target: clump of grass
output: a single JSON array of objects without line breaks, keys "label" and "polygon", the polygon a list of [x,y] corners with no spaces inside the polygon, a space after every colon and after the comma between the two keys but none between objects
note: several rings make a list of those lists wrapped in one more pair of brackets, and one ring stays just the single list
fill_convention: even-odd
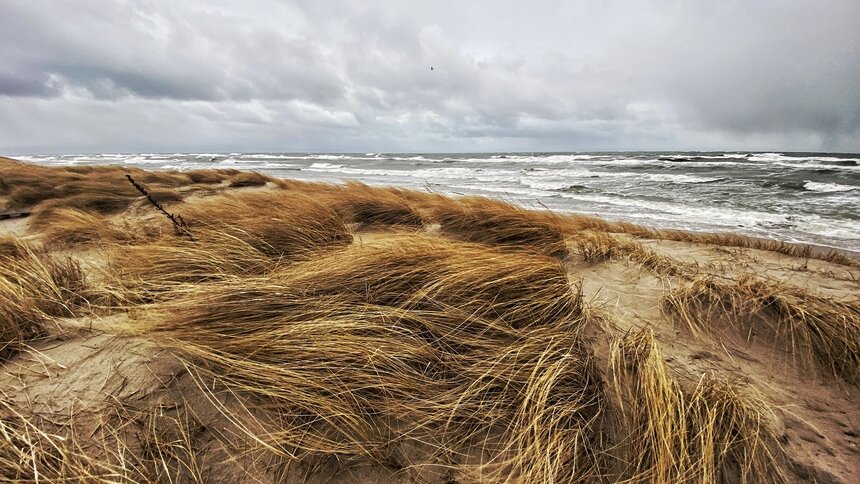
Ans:
[{"label": "clump of grass", "polygon": [[125,210],[131,205],[133,198],[127,196],[108,194],[96,194],[91,193],[87,194],[73,195],[59,199],[53,200],[40,207],[43,211],[55,208],[68,208],[108,215],[119,213]]},{"label": "clump of grass", "polygon": [[768,251],[800,258],[821,260],[847,266],[860,267],[860,261],[836,250],[828,250],[804,244],[798,244],[775,240],[750,237],[738,234],[724,233],[701,233],[672,230],[652,230],[652,235],[648,238],[658,238],[662,239],[703,244],[710,244],[728,247],[737,247]]},{"label": "clump of grass", "polygon": [[45,189],[29,186],[31,187],[18,187],[9,191],[9,195],[7,203],[7,209],[21,209],[33,206],[47,199],[47,193]]},{"label": "clump of grass", "polygon": [[130,174],[137,180],[148,184],[150,189],[159,196],[161,201],[178,201],[182,195],[174,189],[197,184],[192,178],[202,180],[198,183],[210,183],[211,179],[223,180],[233,176],[241,184],[241,180],[256,179],[263,175],[245,174],[236,170],[195,171],[192,176],[176,172],[148,172],[143,170],[112,166],[46,167],[7,160],[0,162],[0,178],[5,185],[4,194],[7,198],[7,209],[14,210],[36,207],[40,208],[73,208],[103,214],[115,214],[127,209],[140,195],[124,181],[125,174]]},{"label": "clump of grass", "polygon": [[28,246],[22,244],[18,248],[19,253],[14,257],[0,257],[0,361],[4,360],[17,352],[24,343],[46,335],[48,322],[54,317],[73,316],[86,302],[86,295],[89,288],[84,274],[77,262],[70,258],[60,258],[37,252]]},{"label": "clump of grass", "polygon": [[564,257],[567,251],[563,218],[550,212],[542,212],[523,209],[501,201],[482,197],[465,197],[455,201],[441,204],[434,209],[433,220],[440,224],[442,233],[457,238],[516,250],[535,251],[558,257]]},{"label": "clump of grass", "polygon": [[4,235],[0,235],[0,260],[5,259],[12,259],[17,258],[25,254],[27,250],[24,242],[17,237],[6,234]]},{"label": "clump of grass", "polygon": [[192,227],[205,227],[213,231],[221,231],[244,241],[266,255],[294,260],[303,258],[312,252],[325,248],[341,247],[352,243],[352,236],[340,217],[331,209],[320,204],[308,196],[278,192],[261,192],[257,193],[236,193],[210,198],[186,207],[185,212]]},{"label": "clump of grass", "polygon": [[246,193],[211,198],[187,207],[185,212],[195,233],[195,240],[164,239],[114,252],[110,255],[109,269],[111,282],[108,286],[108,292],[130,301],[150,301],[170,296],[171,292],[183,284],[220,281],[236,275],[244,276],[267,273],[287,263],[305,260],[319,252],[346,246],[352,242],[352,236],[337,214],[306,197],[295,195],[272,197],[267,194]]},{"label": "clump of grass", "polygon": [[617,456],[620,463],[619,477],[634,482],[672,483],[686,481],[694,472],[690,460],[685,396],[663,361],[663,356],[650,331],[644,331],[613,340],[610,351],[611,382],[619,428]]},{"label": "clump of grass", "polygon": [[185,173],[188,178],[192,183],[201,184],[219,184],[230,177],[239,174],[238,170],[224,169],[219,169],[217,170],[193,170]]},{"label": "clump of grass", "polygon": [[43,210],[34,217],[34,224],[42,235],[42,240],[45,245],[52,247],[100,243],[120,243],[141,242],[158,237],[160,231],[155,225],[143,222],[137,223],[134,228],[120,225],[104,216],[96,213],[67,208],[59,208],[51,210]]},{"label": "clump of grass", "polygon": [[617,235],[602,232],[582,231],[571,235],[573,252],[580,256],[585,262],[596,263],[608,260],[627,260],[637,263],[658,275],[670,276],[681,275],[691,276],[697,271],[697,267],[683,264],[670,257],[662,255],[633,240],[624,239]]},{"label": "clump of grass", "polygon": [[581,295],[572,290],[563,265],[555,259],[537,254],[508,254],[479,245],[417,235],[392,237],[391,242],[376,246],[353,246],[346,250],[322,254],[314,259],[288,267],[271,276],[284,287],[298,289],[304,294],[323,297],[337,295],[359,302],[418,309],[455,309],[476,317],[492,317],[517,328],[545,324],[561,319],[579,316],[582,306]]},{"label": "clump of grass", "polygon": [[402,467],[404,472],[421,472],[398,458],[398,445],[428,446],[432,460],[422,468],[454,469],[465,480],[545,482],[597,476],[599,431],[596,426],[602,390],[590,352],[578,336],[587,314],[581,310],[581,296],[572,292],[561,263],[544,255],[502,252],[480,245],[408,234],[380,247],[360,246],[325,253],[312,260],[284,266],[261,277],[235,277],[187,288],[182,297],[166,302],[142,330],[164,337],[207,378],[216,377],[234,391],[253,397],[254,407],[281,417],[265,434],[256,436],[294,462],[326,456],[361,457]]},{"label": "clump of grass", "polygon": [[787,482],[786,459],[773,425],[775,417],[764,402],[740,386],[705,375],[691,391],[684,391],[668,367],[650,329],[635,333],[630,333],[613,341],[610,352],[610,363],[618,445],[612,450],[617,462],[615,480],[629,482],[675,483],[680,482]]},{"label": "clump of grass", "polygon": [[373,188],[357,182],[349,182],[334,194],[327,203],[349,223],[356,223],[359,229],[376,228],[388,226],[409,227],[420,227],[425,223],[421,216],[407,199],[400,195],[396,190],[381,188]]},{"label": "clump of grass", "polygon": [[261,274],[276,267],[279,262],[272,259],[241,238],[216,230],[196,231],[200,238],[197,242],[181,239],[162,239],[151,243],[126,247],[109,252],[105,297],[114,298],[131,302],[146,302],[168,297],[184,284],[218,281],[234,275],[246,275]]},{"label": "clump of grass", "polygon": [[575,233],[571,236],[573,248],[573,252],[581,257],[583,261],[591,263],[597,263],[609,260],[630,258],[630,256],[640,252],[641,244],[636,244],[629,241],[620,239],[618,236],[602,232],[597,232],[588,230]]},{"label": "clump of grass", "polygon": [[849,381],[860,381],[860,307],[860,301],[843,300],[817,295],[793,286],[753,276],[747,275],[735,280],[726,280],[710,276],[699,277],[676,289],[664,297],[661,303],[664,311],[680,320],[692,331],[707,330],[720,322],[734,326],[746,333],[755,330],[764,332],[776,340],[783,341],[787,349],[805,364],[816,362],[822,368]]},{"label": "clump of grass", "polygon": [[691,424],[690,443],[693,465],[697,470],[694,480],[701,482],[751,483],[764,482],[782,483],[789,482],[786,458],[774,423],[775,417],[766,402],[748,391],[744,391],[740,384],[719,379],[707,373],[702,378],[691,395],[688,413]]},{"label": "clump of grass", "polygon": [[265,186],[272,178],[256,172],[240,172],[230,177],[229,187],[233,188],[250,187],[258,187]]},{"label": "clump of grass", "polygon": [[520,482],[543,482],[596,475],[596,456],[590,442],[596,438],[595,416],[599,408],[600,387],[590,354],[578,339],[575,322],[561,320],[521,332],[498,320],[469,317],[458,311],[421,311],[355,303],[336,296],[324,298],[269,287],[265,280],[248,280],[213,290],[200,291],[165,307],[166,318],[154,321],[151,329],[168,338],[177,350],[189,357],[206,378],[216,377],[234,391],[254,397],[254,407],[282,416],[261,438],[295,462],[319,456],[364,457],[402,467],[404,472],[416,471],[392,454],[397,445],[427,445],[434,459],[425,465],[453,468],[467,480],[480,478],[496,481],[512,478]]},{"label": "clump of grass", "polygon": [[155,188],[148,191],[152,198],[162,203],[167,203],[174,202],[172,203],[181,202],[185,198],[184,194],[174,189],[162,188]]}]

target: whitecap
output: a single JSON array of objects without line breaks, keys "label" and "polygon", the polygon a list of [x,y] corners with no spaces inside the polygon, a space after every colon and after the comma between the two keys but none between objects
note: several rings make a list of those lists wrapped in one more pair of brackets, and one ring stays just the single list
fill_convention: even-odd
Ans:
[{"label": "whitecap", "polygon": [[828,193],[831,192],[845,192],[858,189],[859,187],[834,183],[825,183],[810,181],[806,181],[803,186],[806,189],[811,191]]}]

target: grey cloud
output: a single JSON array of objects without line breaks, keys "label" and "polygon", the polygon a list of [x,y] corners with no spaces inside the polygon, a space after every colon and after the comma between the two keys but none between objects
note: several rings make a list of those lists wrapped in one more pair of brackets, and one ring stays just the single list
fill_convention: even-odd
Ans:
[{"label": "grey cloud", "polygon": [[173,151],[185,149],[268,150],[446,150],[699,149],[860,150],[860,32],[852,24],[860,15],[860,5],[853,1],[663,2],[648,6],[632,1],[603,4],[555,2],[331,2],[205,2],[129,1],[33,2],[10,0],[0,6],[0,151]]}]

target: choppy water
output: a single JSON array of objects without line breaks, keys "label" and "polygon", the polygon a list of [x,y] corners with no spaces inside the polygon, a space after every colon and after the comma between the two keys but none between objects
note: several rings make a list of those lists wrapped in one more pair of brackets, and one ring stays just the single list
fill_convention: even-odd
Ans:
[{"label": "choppy water", "polygon": [[390,153],[341,154],[295,154],[249,153],[45,155],[18,158],[49,165],[123,164],[152,170],[214,168],[234,168],[254,170],[284,178],[329,181],[358,180],[373,185],[394,185],[451,194],[480,194],[496,196],[533,207],[542,205],[556,210],[595,214],[609,219],[630,221],[656,227],[708,231],[728,231],[798,242],[814,243],[860,252],[860,154],[708,152],[672,153],[597,152],[585,153],[394,154]]}]

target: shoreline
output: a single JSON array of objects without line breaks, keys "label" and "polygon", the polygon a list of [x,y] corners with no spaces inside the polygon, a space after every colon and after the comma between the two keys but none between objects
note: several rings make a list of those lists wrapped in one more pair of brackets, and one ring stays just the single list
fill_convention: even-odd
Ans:
[{"label": "shoreline", "polygon": [[145,154],[83,157],[80,162],[61,156],[39,158],[34,161],[55,166],[99,163],[121,163],[146,169],[209,168],[241,168],[283,178],[342,183],[355,178],[374,186],[397,186],[418,190],[429,189],[451,195],[460,193],[506,199],[533,209],[546,203],[552,210],[598,216],[669,229],[727,232],[860,251],[860,226],[855,222],[860,215],[851,199],[858,193],[857,167],[837,163],[834,157],[815,158],[773,154],[748,157],[725,153],[689,161],[668,161],[652,155],[562,154],[494,155],[490,154],[434,155],[374,154],[338,155],[220,154],[196,155],[178,153],[165,155]]},{"label": "shoreline", "polygon": [[[669,227],[664,228],[641,224],[625,219],[606,219],[597,214],[592,214],[580,211],[551,209],[538,201],[539,208],[535,208],[533,203],[526,203],[530,200],[508,200],[509,203],[514,203],[528,210],[546,210],[550,212],[562,214],[569,214],[579,217],[594,218],[623,226],[636,227],[645,231],[653,231],[656,238],[665,237],[669,234],[689,234],[690,237],[673,238],[695,243],[721,245],[719,240],[724,238],[739,239],[750,239],[750,244],[741,246],[753,248],[757,245],[780,244],[796,248],[799,253],[808,250],[814,258],[826,257],[830,254],[838,254],[854,260],[860,262],[860,247],[855,250],[842,247],[816,243],[801,242],[773,237],[760,236],[731,230],[713,230],[677,229]],[[24,165],[44,166],[48,168],[55,168],[62,169],[62,166],[43,165],[0,156],[0,161],[5,160]],[[331,183],[325,181],[305,180],[274,177],[287,182],[308,183]],[[387,185],[368,185],[379,189],[414,190],[409,188]],[[358,180],[344,180],[335,185],[345,186],[351,183],[364,183]],[[164,169],[159,169],[154,171],[180,174],[187,170],[180,171]],[[122,169],[122,165],[108,164],[104,165],[85,165],[93,167],[118,167]],[[700,241],[690,240],[697,238],[705,239]],[[488,195],[479,195],[494,198]],[[467,197],[472,195],[462,194]]]}]

